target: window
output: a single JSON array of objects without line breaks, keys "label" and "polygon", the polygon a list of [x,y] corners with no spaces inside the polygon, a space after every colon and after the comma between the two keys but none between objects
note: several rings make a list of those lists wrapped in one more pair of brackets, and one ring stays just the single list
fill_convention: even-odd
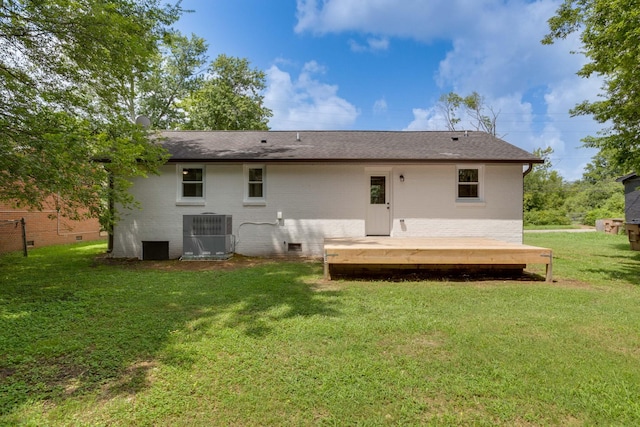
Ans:
[{"label": "window", "polygon": [[194,197],[203,198],[203,189],[204,185],[203,178],[204,173],[202,168],[182,168],[182,197]]},{"label": "window", "polygon": [[263,198],[263,183],[264,185],[263,176],[263,168],[249,168],[248,189],[248,198]]},{"label": "window", "polygon": [[245,180],[245,203],[253,203],[264,204],[266,199],[265,185],[266,181],[266,173],[264,165],[245,165],[245,174],[244,172]]},{"label": "window", "polygon": [[386,176],[370,176],[370,204],[386,204],[386,196],[385,192],[386,188]]},{"label": "window", "polygon": [[478,190],[479,186],[479,176],[478,169],[458,169],[458,198],[478,198],[479,196]]},{"label": "window", "polygon": [[478,200],[482,199],[481,186],[482,171],[481,167],[470,167],[466,166],[457,168],[457,198],[463,200]]},{"label": "window", "polygon": [[205,195],[205,168],[201,165],[179,165],[177,169],[178,175],[178,202],[186,202],[184,203],[195,202],[202,203]]}]

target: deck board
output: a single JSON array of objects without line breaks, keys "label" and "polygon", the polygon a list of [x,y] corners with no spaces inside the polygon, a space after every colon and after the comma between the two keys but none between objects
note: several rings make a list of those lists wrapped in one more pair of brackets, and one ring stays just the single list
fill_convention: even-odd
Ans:
[{"label": "deck board", "polygon": [[328,264],[367,264],[384,265],[397,264],[434,265],[510,265],[545,264],[547,269],[547,281],[552,281],[552,253],[550,249],[520,244],[510,243],[487,238],[416,238],[365,237],[361,238],[333,238],[325,239],[324,245],[325,257],[325,275],[328,276]]}]

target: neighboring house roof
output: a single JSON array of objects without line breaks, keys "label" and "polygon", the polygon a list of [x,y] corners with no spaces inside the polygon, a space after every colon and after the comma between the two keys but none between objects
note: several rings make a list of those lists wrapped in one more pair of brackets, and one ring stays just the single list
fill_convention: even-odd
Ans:
[{"label": "neighboring house roof", "polygon": [[518,163],[544,163],[541,159],[515,146],[484,132],[466,131],[163,131],[158,142],[171,153],[170,162],[210,162],[223,161],[264,162],[268,161],[377,162],[381,161],[406,162],[495,162]]},{"label": "neighboring house roof", "polygon": [[615,180],[618,182],[624,183],[627,181],[638,177],[637,173],[631,173],[624,176],[620,177]]}]

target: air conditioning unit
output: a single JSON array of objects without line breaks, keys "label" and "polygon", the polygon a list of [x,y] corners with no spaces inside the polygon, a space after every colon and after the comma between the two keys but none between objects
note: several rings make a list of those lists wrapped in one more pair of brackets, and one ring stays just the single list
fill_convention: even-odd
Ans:
[{"label": "air conditioning unit", "polygon": [[228,259],[232,256],[234,249],[234,237],[232,234],[232,215],[206,214],[199,215],[183,215],[183,251],[182,260]]}]

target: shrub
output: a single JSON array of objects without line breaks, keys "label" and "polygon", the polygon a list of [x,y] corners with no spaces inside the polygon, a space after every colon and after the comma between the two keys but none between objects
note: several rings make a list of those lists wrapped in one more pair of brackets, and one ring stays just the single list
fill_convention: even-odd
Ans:
[{"label": "shrub", "polygon": [[594,209],[588,212],[585,216],[583,220],[583,224],[586,225],[594,226],[597,219],[614,218],[624,218],[624,213],[617,210],[613,210],[605,208],[597,208],[599,209]]},{"label": "shrub", "polygon": [[566,212],[556,209],[549,210],[544,210],[525,212],[524,215],[524,225],[570,225],[571,221]]}]

